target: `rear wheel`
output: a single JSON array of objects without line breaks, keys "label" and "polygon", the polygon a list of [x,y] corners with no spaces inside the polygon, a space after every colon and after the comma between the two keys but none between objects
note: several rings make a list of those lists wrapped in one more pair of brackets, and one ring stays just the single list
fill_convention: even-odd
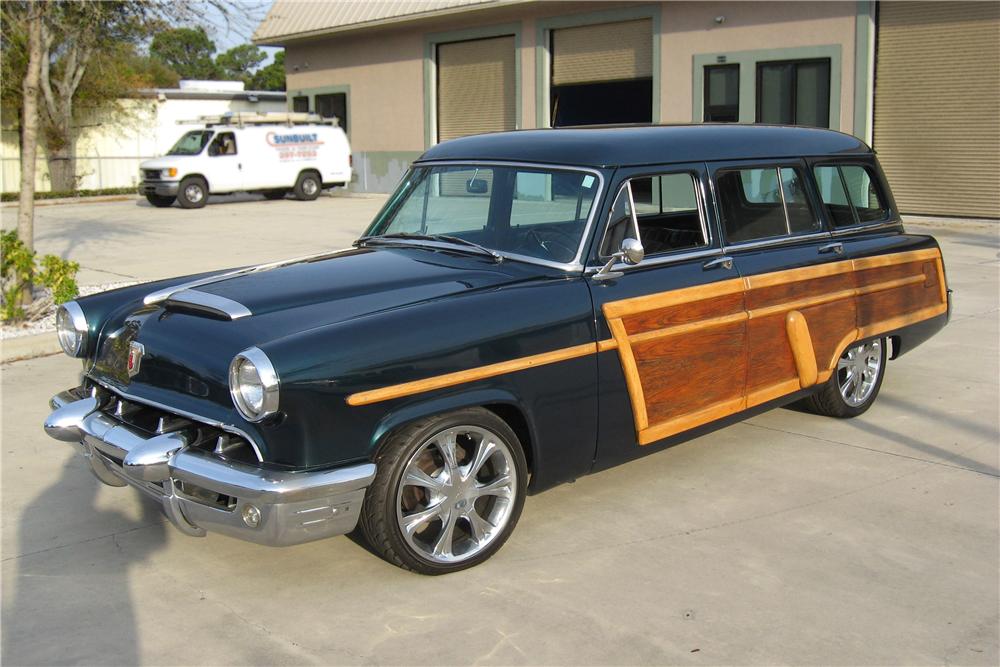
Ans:
[{"label": "rear wheel", "polygon": [[514,529],[522,509],[527,485],[527,467],[519,441],[507,424],[487,409],[473,408],[421,420],[390,436],[375,458],[379,473],[366,494],[360,524],[368,543],[386,560],[400,567],[425,574],[437,575],[461,570],[483,562],[499,550]]},{"label": "rear wheel", "polygon": [[182,208],[192,209],[204,207],[207,202],[208,196],[208,188],[207,183],[202,177],[187,177],[181,181],[178,193],[177,200]]},{"label": "rear wheel", "polygon": [[308,171],[300,174],[294,187],[294,192],[297,199],[304,201],[311,201],[316,199],[320,193],[323,186],[318,173],[312,171]]},{"label": "rear wheel", "polygon": [[147,194],[146,198],[149,203],[155,207],[159,208],[170,207],[177,198],[173,196],[164,196],[152,194]]},{"label": "rear wheel", "polygon": [[278,189],[274,190],[266,190],[262,192],[264,197],[269,200],[278,200],[283,199],[286,195],[288,191],[285,189]]},{"label": "rear wheel", "polygon": [[836,370],[820,390],[803,401],[803,406],[814,413],[839,418],[848,418],[857,416],[868,410],[874,402],[879,392],[885,373],[887,354],[887,344],[885,339],[875,339],[849,347],[838,361]]}]

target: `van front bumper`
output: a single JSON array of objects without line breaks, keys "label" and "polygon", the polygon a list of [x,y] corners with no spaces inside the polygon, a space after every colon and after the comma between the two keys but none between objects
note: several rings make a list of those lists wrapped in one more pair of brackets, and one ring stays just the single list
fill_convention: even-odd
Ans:
[{"label": "van front bumper", "polygon": [[225,459],[202,450],[188,447],[190,436],[182,429],[155,434],[147,434],[116,419],[112,412],[102,410],[102,400],[96,396],[81,397],[68,390],[53,397],[50,402],[53,411],[44,422],[45,433],[58,440],[74,443],[100,481],[112,486],[129,485],[158,500],[170,521],[185,534],[203,537],[209,530],[269,546],[286,546],[348,533],[356,527],[366,489],[375,477],[376,466],[370,463],[317,471],[276,470]]},{"label": "van front bumper", "polygon": [[179,182],[174,182],[144,181],[139,185],[138,189],[139,195],[153,195],[171,197],[176,197],[179,190]]}]

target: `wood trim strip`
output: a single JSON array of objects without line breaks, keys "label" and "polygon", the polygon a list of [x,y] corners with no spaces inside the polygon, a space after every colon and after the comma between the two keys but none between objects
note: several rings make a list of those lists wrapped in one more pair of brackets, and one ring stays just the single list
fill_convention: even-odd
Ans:
[{"label": "wood trim strip", "polygon": [[750,408],[797,391],[801,388],[799,379],[794,378],[750,392],[747,397],[746,407]]},{"label": "wood trim strip", "polygon": [[935,261],[938,277],[941,299],[942,303],[947,304],[948,300],[947,295],[947,287],[945,279],[945,274],[943,264],[943,258],[939,255]]},{"label": "wood trim strip", "polygon": [[794,310],[786,315],[786,329],[796,368],[798,373],[800,386],[804,388],[812,386],[816,383],[818,373],[815,354],[807,322],[801,312]]},{"label": "wood trim strip", "polygon": [[597,343],[587,343],[580,345],[561,349],[470,369],[352,394],[347,399],[347,403],[352,406],[361,406],[489,378],[526,369],[568,360],[597,353]]},{"label": "wood trim strip", "polygon": [[809,297],[770,306],[754,309],[749,311],[749,317],[752,319],[765,317],[778,314],[783,314],[791,310],[803,309],[812,306],[821,305],[835,301],[853,298],[856,294],[856,290],[853,288],[819,296]]},{"label": "wood trim strip", "polygon": [[605,303],[602,308],[604,315],[608,320],[638,313],[741,292],[744,290],[744,281],[741,277],[712,283],[673,290]]},{"label": "wood trim strip", "polygon": [[755,289],[825,277],[839,274],[852,272],[854,269],[852,260],[844,260],[812,266],[745,277],[747,289]]},{"label": "wood trim strip", "polygon": [[744,410],[746,402],[746,396],[741,397],[714,404],[701,410],[666,421],[638,431],[639,445],[646,445],[656,441]]},{"label": "wood trim strip", "polygon": [[628,340],[628,336],[621,318],[608,320],[609,327],[618,344],[619,355],[631,403],[636,430],[640,432],[648,426],[648,418],[645,398],[632,348]]},{"label": "wood trim strip", "polygon": [[640,343],[667,337],[678,335],[746,320],[749,318],[746,311],[673,326],[662,329],[658,329],[632,334],[627,338],[630,344]]},{"label": "wood trim strip", "polygon": [[859,296],[881,291],[885,291],[912,284],[926,281],[926,276],[923,273],[915,275],[862,287],[857,288],[856,292]]},{"label": "wood trim strip", "polygon": [[[860,338],[860,333],[858,329],[854,328],[834,347],[834,355],[824,371],[819,373],[817,380],[818,384],[825,380],[836,366],[843,353],[849,345]],[[827,375],[824,377],[824,372]]]},{"label": "wood trim strip", "polygon": [[614,350],[618,348],[618,342],[614,338],[602,340],[597,343],[598,348],[597,352],[602,352],[607,351]]},{"label": "wood trim strip", "polygon": [[947,311],[947,303],[931,306],[909,313],[871,324],[865,327],[859,329],[858,338],[866,338],[884,333],[943,314]]},{"label": "wood trim strip", "polygon": [[923,260],[941,259],[941,255],[940,250],[936,248],[928,248],[926,249],[854,259],[854,271],[889,266]]}]

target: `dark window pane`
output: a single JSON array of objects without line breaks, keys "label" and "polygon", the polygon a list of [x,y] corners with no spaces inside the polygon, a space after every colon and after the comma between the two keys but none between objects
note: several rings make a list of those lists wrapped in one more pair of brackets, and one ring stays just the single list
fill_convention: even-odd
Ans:
[{"label": "dark window pane", "polygon": [[699,211],[694,176],[689,173],[675,173],[632,179],[631,183],[638,222],[640,238],[647,256],[684,249],[699,247],[706,244]]},{"label": "dark window pane", "polygon": [[331,94],[316,95],[315,99],[316,113],[325,118],[337,118],[342,128],[347,132],[347,97],[346,93],[335,93]]},{"label": "dark window pane", "polygon": [[634,80],[587,84],[576,84],[553,86],[551,90],[551,118],[553,127],[562,127],[569,126],[638,123],[652,123],[652,79],[636,79]]},{"label": "dark window pane", "polygon": [[842,227],[854,224],[855,220],[840,175],[839,167],[833,166],[818,166],[814,168],[814,173],[820,194],[832,223],[837,227]]},{"label": "dark window pane", "polygon": [[306,96],[298,96],[293,98],[293,111],[305,113],[309,111],[309,98]]},{"label": "dark window pane", "polygon": [[788,230],[790,234],[795,234],[816,232],[821,230],[821,224],[811,207],[804,185],[801,173],[796,168],[780,168],[782,192],[788,217]]},{"label": "dark window pane", "polygon": [[704,120],[708,122],[739,122],[739,65],[723,65],[721,66],[706,66],[705,71],[705,83]]},{"label": "dark window pane", "polygon": [[802,63],[797,66],[795,124],[800,125],[818,127],[829,127],[829,119],[830,89],[829,74],[830,65],[828,61],[821,62]]},{"label": "dark window pane", "polygon": [[719,195],[721,216],[726,237],[729,242],[736,243],[781,236],[787,233],[786,221],[781,199],[780,186],[777,180],[777,170],[773,168],[756,168],[722,172],[717,178],[717,188]]},{"label": "dark window pane", "polygon": [[847,189],[848,196],[856,211],[859,221],[863,223],[877,221],[886,217],[887,212],[879,197],[875,184],[867,169],[861,166],[853,165],[846,165],[840,167]]},{"label": "dark window pane", "polygon": [[792,93],[794,70],[793,65],[789,64],[760,65],[758,85],[758,122],[776,124],[792,124],[794,120],[793,116]]}]

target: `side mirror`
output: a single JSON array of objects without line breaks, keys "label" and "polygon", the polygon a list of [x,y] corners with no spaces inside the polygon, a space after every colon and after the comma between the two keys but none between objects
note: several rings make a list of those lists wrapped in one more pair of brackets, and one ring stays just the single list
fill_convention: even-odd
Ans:
[{"label": "side mirror", "polygon": [[486,180],[473,178],[466,182],[466,189],[469,194],[486,194],[488,191],[488,183]]},{"label": "side mirror", "polygon": [[612,268],[619,260],[630,266],[638,264],[644,259],[644,249],[639,239],[627,238],[622,241],[620,250],[612,255],[607,262],[597,273],[593,275],[593,280],[598,282],[622,277],[622,272],[618,271],[612,271]]}]

